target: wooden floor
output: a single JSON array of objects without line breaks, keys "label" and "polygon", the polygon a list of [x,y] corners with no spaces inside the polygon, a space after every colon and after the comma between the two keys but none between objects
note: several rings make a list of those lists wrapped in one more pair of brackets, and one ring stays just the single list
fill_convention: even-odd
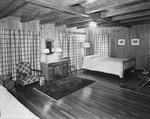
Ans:
[{"label": "wooden floor", "polygon": [[96,82],[76,92],[57,101],[51,99],[45,96],[38,94],[40,95],[33,94],[28,92],[23,94],[24,93],[18,93],[17,96],[20,101],[35,114],[42,119],[150,119],[150,98],[143,95],[137,94],[130,91],[125,90],[118,87],[122,80],[117,77],[118,76],[109,75],[87,71],[79,71],[77,76],[83,77],[94,80],[96,80]]}]

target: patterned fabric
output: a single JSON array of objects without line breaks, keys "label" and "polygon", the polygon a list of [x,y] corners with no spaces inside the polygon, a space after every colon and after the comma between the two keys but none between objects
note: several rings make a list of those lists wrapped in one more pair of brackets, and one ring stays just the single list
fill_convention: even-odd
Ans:
[{"label": "patterned fabric", "polygon": [[39,81],[39,77],[35,75],[30,75],[31,73],[31,68],[29,63],[27,62],[20,62],[20,63],[16,65],[18,74],[17,77],[17,82],[22,85],[26,85],[31,84],[35,82]]},{"label": "patterned fabric", "polygon": [[22,85],[26,85],[31,84],[35,82],[39,81],[39,77],[34,75],[31,75],[23,79],[21,77],[17,79],[18,83]]},{"label": "patterned fabric", "polygon": [[27,74],[31,73],[31,72],[30,68],[31,70],[30,65],[28,62],[21,62],[16,65],[18,67],[16,67],[18,72],[23,73],[29,75]]}]

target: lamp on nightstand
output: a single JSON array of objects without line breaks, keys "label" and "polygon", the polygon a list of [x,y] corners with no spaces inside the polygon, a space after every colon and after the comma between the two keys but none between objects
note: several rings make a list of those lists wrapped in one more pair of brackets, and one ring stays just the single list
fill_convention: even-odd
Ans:
[{"label": "lamp on nightstand", "polygon": [[84,42],[83,44],[83,48],[85,48],[85,52],[84,55],[86,55],[86,52],[87,48],[90,48],[90,43],[88,42]]},{"label": "lamp on nightstand", "polygon": [[47,61],[47,53],[50,53],[49,49],[45,48],[47,49],[43,49],[43,52],[46,56],[46,63]]}]

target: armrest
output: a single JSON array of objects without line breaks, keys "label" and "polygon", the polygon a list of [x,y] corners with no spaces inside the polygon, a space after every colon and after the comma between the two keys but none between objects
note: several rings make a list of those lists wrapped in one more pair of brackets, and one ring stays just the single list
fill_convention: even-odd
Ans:
[{"label": "armrest", "polygon": [[35,69],[31,69],[31,71],[36,71],[41,73],[43,71]]}]

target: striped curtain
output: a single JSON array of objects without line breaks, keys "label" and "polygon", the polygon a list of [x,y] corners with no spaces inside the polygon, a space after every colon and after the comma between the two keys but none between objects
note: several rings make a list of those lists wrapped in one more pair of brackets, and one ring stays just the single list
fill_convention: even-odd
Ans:
[{"label": "striped curtain", "polygon": [[94,49],[94,54],[101,54],[99,55],[104,56],[109,57],[110,55],[110,48],[111,50],[110,46],[111,44],[110,43],[109,34],[97,34],[99,35],[95,35],[95,37],[94,42],[95,40]]},{"label": "striped curtain", "polygon": [[22,61],[30,62],[32,68],[36,69],[40,69],[40,41],[39,32],[33,31],[16,30],[6,29],[0,29],[0,75],[12,74],[13,77],[17,76],[16,75],[16,67],[15,69],[16,64]]},{"label": "striped curtain", "polygon": [[[79,38],[87,37],[86,36],[85,34],[81,34],[67,33],[60,33],[57,35],[59,35],[58,39],[59,38],[60,47],[62,48],[63,54],[62,52],[63,57],[70,57],[71,61],[71,64],[74,65],[75,65],[76,69],[81,69],[82,65],[82,55],[83,57],[82,51],[83,49],[82,44],[83,44],[82,42],[83,40]],[[82,37],[80,37],[81,35]]]}]

